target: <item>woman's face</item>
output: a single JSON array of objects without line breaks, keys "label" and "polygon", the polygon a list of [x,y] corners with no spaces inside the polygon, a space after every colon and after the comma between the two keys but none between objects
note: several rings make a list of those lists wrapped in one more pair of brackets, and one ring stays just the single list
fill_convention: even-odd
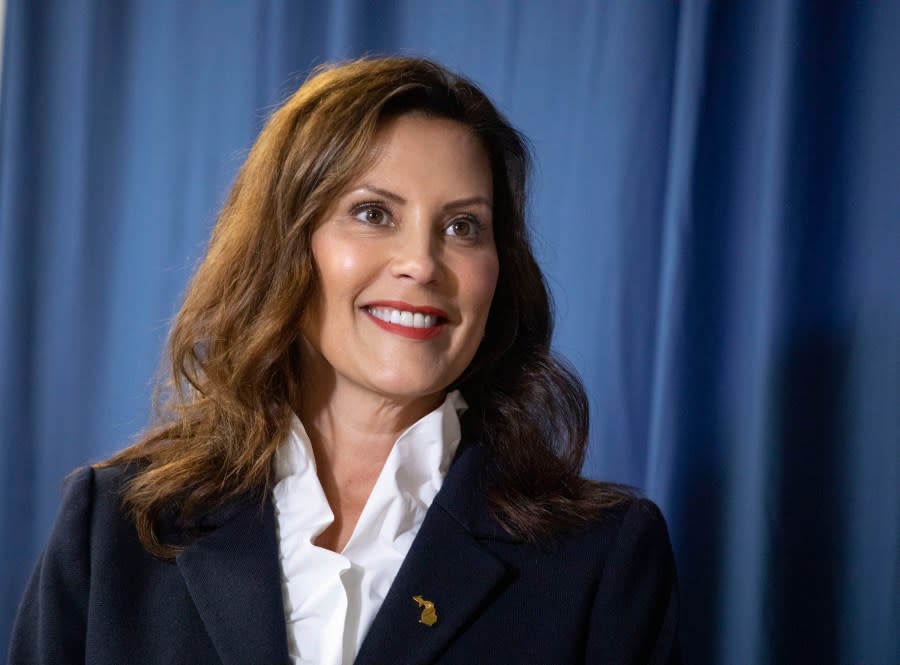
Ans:
[{"label": "woman's face", "polygon": [[498,276],[499,266],[492,225],[493,198],[491,169],[485,150],[471,130],[461,123],[412,113],[387,121],[375,138],[376,161],[338,198],[312,235],[312,250],[319,277],[319,300],[305,315],[302,329],[306,342],[305,366],[313,369],[317,381],[331,381],[336,389],[360,392],[406,403],[420,400],[430,406],[467,367],[481,342]]}]

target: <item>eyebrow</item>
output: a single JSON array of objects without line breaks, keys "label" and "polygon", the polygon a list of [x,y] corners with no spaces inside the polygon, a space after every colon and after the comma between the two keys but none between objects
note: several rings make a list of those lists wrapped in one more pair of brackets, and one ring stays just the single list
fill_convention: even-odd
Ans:
[{"label": "eyebrow", "polygon": [[[492,204],[486,197],[480,196],[471,197],[459,199],[446,203],[442,208],[446,210],[465,207],[478,204],[484,205],[490,208]],[[391,191],[368,184],[362,184],[357,190],[366,190],[384,197],[395,202],[400,205],[406,204],[407,200],[401,196]]]}]

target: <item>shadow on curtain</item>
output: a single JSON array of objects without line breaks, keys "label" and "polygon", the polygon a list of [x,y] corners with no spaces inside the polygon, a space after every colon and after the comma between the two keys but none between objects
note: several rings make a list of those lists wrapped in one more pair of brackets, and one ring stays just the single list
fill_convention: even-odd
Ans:
[{"label": "shadow on curtain", "polygon": [[178,3],[35,2],[8,1],[0,115],[0,345],[1,556],[0,649],[3,653],[17,601],[55,513],[63,475],[128,443],[147,420],[151,381],[169,322],[234,173],[269,111],[319,63],[372,52],[425,54],[477,80],[532,140],[538,162],[532,208],[539,253],[558,304],[557,347],[580,371],[592,397],[592,445],[587,474],[636,484],[661,505],[670,522],[682,586],[684,649],[687,663],[833,663],[887,665],[900,653],[898,574],[900,441],[900,3],[516,2],[482,2]]}]

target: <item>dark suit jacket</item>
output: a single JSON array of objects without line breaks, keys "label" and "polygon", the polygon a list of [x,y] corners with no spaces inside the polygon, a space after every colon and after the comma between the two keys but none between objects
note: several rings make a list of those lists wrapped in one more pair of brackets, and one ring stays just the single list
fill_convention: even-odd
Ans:
[{"label": "dark suit jacket", "polygon": [[[665,524],[657,508],[647,500],[636,500],[597,523],[564,535],[549,549],[511,539],[490,516],[480,481],[488,453],[478,444],[462,447],[361,647],[356,664],[499,663],[554,665],[573,663],[623,664],[679,662],[676,637],[677,603],[675,571]],[[140,664],[279,664],[288,662],[273,505],[250,500],[221,509],[205,523],[206,534],[189,544],[173,563],[149,557],[137,540],[133,525],[121,515],[118,492],[125,474],[121,469],[82,470],[71,477],[52,535],[29,584],[12,635],[10,663],[119,665]],[[420,595],[434,603],[438,620],[432,627],[419,621],[423,612],[412,596]]]}]

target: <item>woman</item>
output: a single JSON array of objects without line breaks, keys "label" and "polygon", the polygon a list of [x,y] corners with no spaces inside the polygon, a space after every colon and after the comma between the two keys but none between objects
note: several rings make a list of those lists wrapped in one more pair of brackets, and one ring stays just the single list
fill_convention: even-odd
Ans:
[{"label": "woman", "polygon": [[544,281],[530,249],[524,219],[527,152],[521,139],[475,85],[425,60],[387,57],[320,69],[272,116],[240,172],[170,336],[171,381],[158,426],[134,446],[72,477],[53,534],[33,576],[14,629],[11,663],[170,663],[668,663],[677,661],[675,575],[664,522],[656,508],[620,487],[579,478],[587,434],[587,401],[579,381],[549,352],[552,318]]}]

